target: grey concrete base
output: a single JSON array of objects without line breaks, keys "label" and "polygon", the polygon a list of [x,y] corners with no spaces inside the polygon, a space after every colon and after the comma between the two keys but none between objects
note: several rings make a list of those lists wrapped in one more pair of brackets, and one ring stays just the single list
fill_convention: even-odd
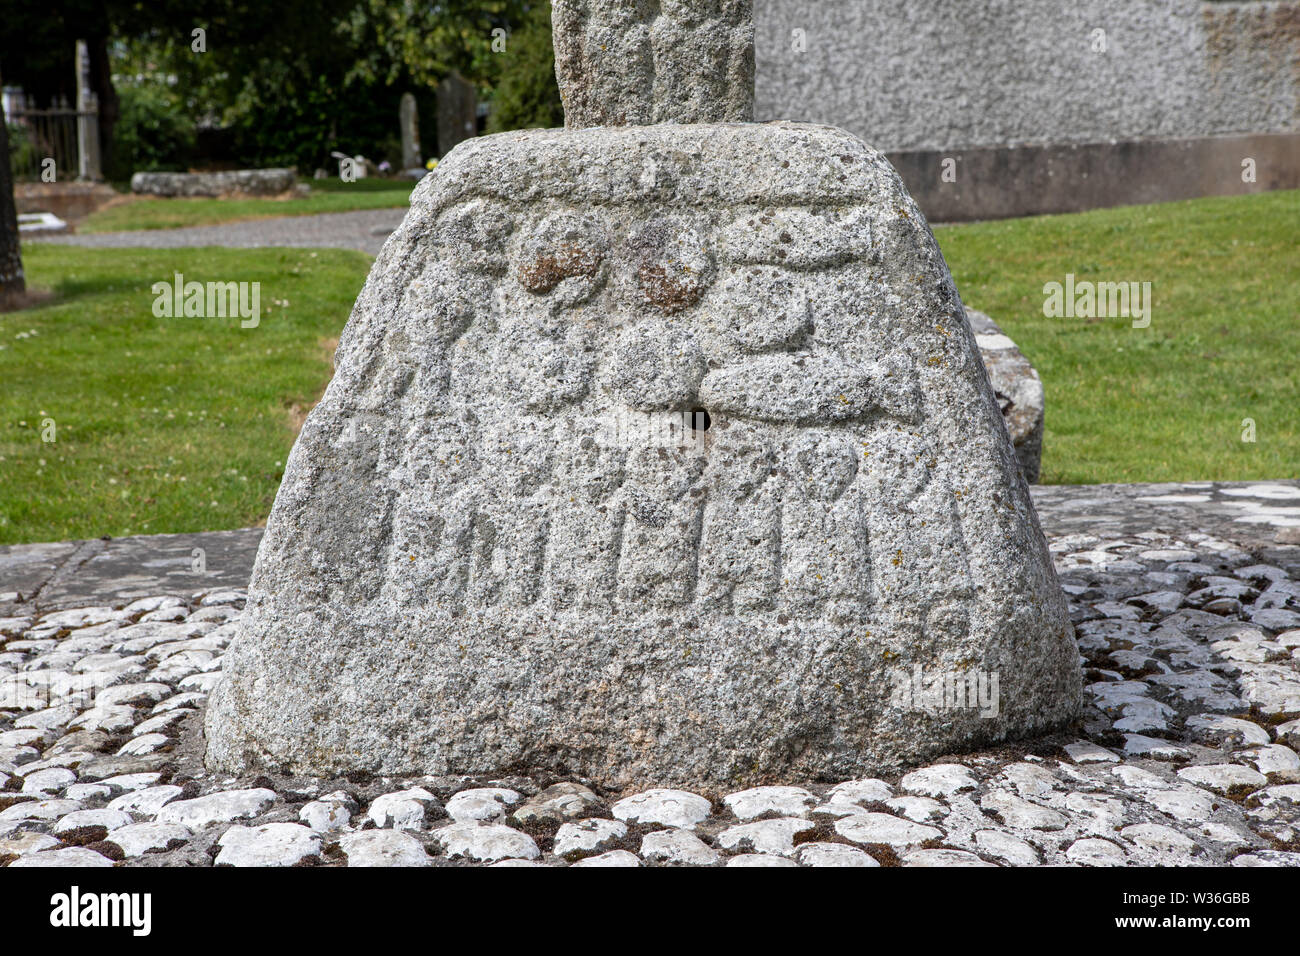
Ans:
[{"label": "grey concrete base", "polygon": [[[121,604],[139,597],[164,595],[182,597],[221,587],[242,588],[248,584],[263,528],[239,530],[0,546],[0,617],[101,604]],[[1179,535],[1195,529],[1247,550],[1266,554],[1300,545],[1300,480],[1235,483],[1185,483],[1032,487],[1031,494],[1045,534],[1052,538],[1076,533],[1125,538],[1153,531]],[[205,574],[193,574],[194,548],[204,550]]]},{"label": "grey concrete base", "polygon": [[[1217,195],[1234,195],[1300,188],[1300,133],[1062,145],[977,148],[960,150],[890,152],[886,154],[930,222],[954,222],[1073,212],[1097,208],[1164,202]],[[1254,159],[1255,183],[1242,182],[1243,160]],[[944,182],[945,160],[951,160],[956,182]]]}]

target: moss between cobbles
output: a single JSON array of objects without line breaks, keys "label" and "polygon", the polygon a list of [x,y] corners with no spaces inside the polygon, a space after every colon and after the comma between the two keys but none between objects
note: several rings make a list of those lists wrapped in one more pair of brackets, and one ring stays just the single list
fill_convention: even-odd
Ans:
[{"label": "moss between cobbles", "polygon": [[107,827],[100,825],[89,825],[71,829],[57,834],[58,839],[67,846],[83,846],[103,841],[108,835]]},{"label": "moss between cobbles", "polygon": [[[105,840],[84,844],[85,848],[91,850],[100,854],[115,862],[123,862],[126,858],[125,851],[117,844],[113,842]],[[182,841],[171,841],[174,843],[178,843]]]},{"label": "moss between cobbles", "polygon": [[893,847],[886,844],[866,844],[859,847],[877,860],[881,867],[902,867],[902,861]]}]

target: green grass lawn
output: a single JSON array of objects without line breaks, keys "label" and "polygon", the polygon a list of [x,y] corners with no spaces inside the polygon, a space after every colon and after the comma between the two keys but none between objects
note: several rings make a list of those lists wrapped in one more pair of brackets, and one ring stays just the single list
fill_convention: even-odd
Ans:
[{"label": "green grass lawn", "polygon": [[[265,520],[292,440],[294,415],[317,398],[329,376],[329,357],[370,263],[361,253],[300,250],[118,250],[31,244],[24,251],[30,285],[53,293],[48,302],[0,318],[0,543],[235,528]],[[1050,483],[1285,478],[1300,475],[1300,191],[943,228],[937,233],[966,303],[992,314],[1041,371],[1049,398],[1043,480]],[[1092,281],[1152,281],[1155,312],[1149,329],[1133,329],[1128,319],[1048,319],[1042,313],[1044,283],[1063,280],[1067,272]],[[238,319],[154,318],[152,286],[178,272],[198,281],[261,281],[262,319],[257,329],[242,329]],[[1258,442],[1240,441],[1244,418],[1255,419]],[[42,442],[45,419],[54,420],[56,443]]]},{"label": "green grass lawn", "polygon": [[[0,543],[245,527],[262,521],[268,513],[294,433],[293,415],[318,397],[330,375],[333,347],[371,263],[363,253],[331,250],[105,250],[34,244],[23,249],[30,284],[54,293],[48,304],[0,316]],[[181,271],[187,280],[261,282],[261,320],[257,328],[241,328],[240,318],[155,318],[151,285]],[[45,421],[54,420],[56,442],[42,441]]]},{"label": "green grass lawn", "polygon": [[[1046,483],[1144,482],[1186,480],[1246,480],[1300,477],[1300,190],[939,228],[935,231],[966,305],[989,313],[1018,344],[1044,380],[1047,402],[1042,481]],[[1079,280],[1152,282],[1153,307],[1150,328],[1136,330],[1129,319],[1045,318],[1043,284],[1064,282],[1068,272]],[[1243,442],[1243,420],[1254,420],[1257,441]]]},{"label": "green grass lawn", "polygon": [[78,225],[78,232],[90,233],[200,226],[255,219],[407,206],[415,181],[366,178],[348,184],[336,179],[309,181],[313,195],[296,199],[135,198],[99,210]]}]

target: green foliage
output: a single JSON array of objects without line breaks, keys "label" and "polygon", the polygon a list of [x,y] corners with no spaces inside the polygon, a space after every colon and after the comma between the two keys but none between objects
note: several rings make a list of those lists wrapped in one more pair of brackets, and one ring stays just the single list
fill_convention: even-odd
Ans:
[{"label": "green foliage", "polygon": [[120,116],[116,129],[113,155],[106,171],[109,180],[127,181],[134,171],[184,171],[192,160],[195,149],[195,126],[193,120],[181,107],[180,99],[166,83],[149,82],[122,88],[119,92]]},{"label": "green foliage", "polygon": [[348,97],[328,76],[302,77],[285,64],[264,64],[260,73],[249,75],[233,106],[226,109],[224,117],[233,135],[233,153],[240,166],[298,166],[301,172],[309,173],[318,166],[328,168],[334,166],[328,155],[334,150],[371,155],[370,143],[396,121],[396,108],[385,112],[383,124],[376,124],[372,115],[379,108],[372,100],[360,114]]},{"label": "green foliage", "polygon": [[40,2],[6,2],[0,6],[0,73],[6,86],[19,86],[41,106],[49,106],[52,98],[60,97],[71,103],[75,98],[74,44],[78,40],[94,42],[95,38],[107,34],[109,11],[124,5],[130,0],[40,0]]},{"label": "green foliage", "polygon": [[[123,181],[135,170],[179,168],[189,163],[246,166],[295,165],[307,176],[317,167],[333,168],[329,154],[336,150],[398,165],[401,157],[397,115],[402,92],[416,94],[426,138],[432,146],[436,111],[435,86],[455,69],[490,101],[499,84],[504,84],[502,128],[558,124],[560,116],[549,65],[549,4],[535,0],[290,0],[256,4],[212,0],[47,0],[0,16],[0,58],[7,82],[22,85],[41,99],[70,93],[73,39],[88,38],[92,51],[104,50],[120,100],[121,126],[110,139],[104,165],[111,178]],[[106,131],[112,119],[111,90],[99,90]],[[200,26],[206,31],[206,52],[192,50],[191,31]]]},{"label": "green foliage", "polygon": [[[128,99],[143,90],[154,94],[148,102],[159,102],[164,92],[177,121],[171,155],[198,154],[198,159],[243,167],[296,166],[306,175],[318,167],[333,168],[330,152],[361,153],[376,161],[397,161],[400,150],[397,128],[399,90],[349,85],[344,78],[346,57],[324,57],[319,63],[306,51],[281,58],[272,53],[211,47],[207,53],[194,55],[189,46],[167,38],[144,37],[116,45],[113,66],[121,89],[123,125],[130,120]],[[133,170],[175,167],[176,163],[134,150],[136,139],[129,128],[121,132],[127,141],[116,144],[112,178],[127,179]]]},{"label": "green foliage", "polygon": [[531,10],[523,25],[510,35],[506,50],[504,68],[495,90],[489,122],[489,131],[496,132],[527,128],[551,128],[563,126],[564,114],[554,70],[554,57],[551,28],[551,6],[548,0]]},{"label": "green foliage", "polygon": [[38,178],[42,152],[32,140],[26,127],[6,122],[8,136],[10,171],[14,180]]},{"label": "green foliage", "polygon": [[349,38],[359,54],[350,71],[348,79],[393,84],[404,80],[430,88],[454,70],[486,90],[490,90],[501,73],[501,55],[493,52],[494,30],[510,31],[513,25],[522,24],[539,4],[534,0],[462,0],[450,3],[418,3],[413,0],[361,0],[341,22],[338,30]]}]

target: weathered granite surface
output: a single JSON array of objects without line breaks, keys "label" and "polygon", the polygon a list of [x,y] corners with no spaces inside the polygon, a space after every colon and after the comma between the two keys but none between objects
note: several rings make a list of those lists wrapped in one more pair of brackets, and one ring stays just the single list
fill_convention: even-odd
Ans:
[{"label": "weathered granite surface", "polygon": [[556,70],[568,128],[683,123],[749,122],[754,118],[754,33],[751,0],[553,0],[553,17]]},{"label": "weathered granite surface", "polygon": [[[843,127],[887,152],[930,148],[960,158],[968,147],[1025,144],[1091,144],[1300,131],[1300,72],[1293,67],[1300,52],[1300,2],[1205,2],[1201,0],[1022,0],[994,3],[926,0],[765,0],[756,5],[757,57],[757,119],[821,122]],[[1002,189],[1005,165],[985,188]],[[977,174],[959,159],[962,180]]]},{"label": "weathered granite surface", "polygon": [[[262,543],[246,611],[206,722],[213,767],[490,774],[517,767],[579,773],[613,783],[779,780],[842,775],[919,760],[932,753],[1062,726],[1076,714],[1080,682],[1062,595],[963,308],[929,229],[885,159],[842,131],[794,124],[665,126],[509,133],[462,144],[415,192],[409,217],[381,251],[341,342],[334,379],[300,433]],[[937,673],[999,673],[1003,699],[999,715],[925,713],[891,704],[891,673],[917,666]],[[640,414],[660,421],[701,408],[711,427],[654,443],[607,427]]]},{"label": "weathered granite surface", "polygon": [[967,313],[978,347],[1015,450],[1024,478],[1031,484],[1037,482],[1040,474],[1045,413],[1045,395],[1040,376],[1016,345],[988,315],[967,307]]}]

